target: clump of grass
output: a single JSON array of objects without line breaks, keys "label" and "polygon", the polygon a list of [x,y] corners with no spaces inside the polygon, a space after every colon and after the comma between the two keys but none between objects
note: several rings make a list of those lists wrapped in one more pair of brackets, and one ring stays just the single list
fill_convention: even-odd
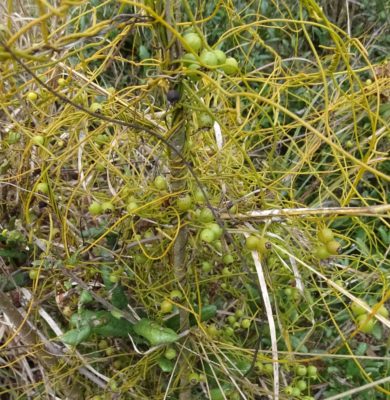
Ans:
[{"label": "clump of grass", "polygon": [[[387,377],[388,287],[389,209],[388,111],[386,106],[390,80],[386,64],[372,64],[362,44],[332,23],[314,0],[296,9],[280,8],[270,3],[263,11],[251,4],[244,10],[230,8],[224,2],[198,9],[185,0],[173,15],[166,1],[157,6],[147,3],[86,2],[54,8],[31,1],[26,9],[11,3],[2,29],[1,110],[4,122],[1,131],[1,211],[0,254],[2,261],[0,300],[6,321],[2,339],[6,354],[2,362],[3,393],[13,396],[40,396],[53,393],[79,398],[199,398],[312,397],[347,398],[357,393],[384,399],[389,391]],[[182,36],[190,28],[208,52],[217,48],[237,60],[238,70],[209,66],[195,53],[193,70],[179,60],[192,49]],[[230,20],[226,30],[215,37],[215,21]],[[45,352],[58,357],[45,363]],[[33,18],[27,25],[23,17]]]}]

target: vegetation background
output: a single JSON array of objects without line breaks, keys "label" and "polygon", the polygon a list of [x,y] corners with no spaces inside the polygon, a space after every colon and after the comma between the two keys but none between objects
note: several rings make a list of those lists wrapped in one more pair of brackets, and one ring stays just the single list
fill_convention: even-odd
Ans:
[{"label": "vegetation background", "polygon": [[[390,246],[389,211],[390,40],[389,1],[298,1],[90,0],[7,0],[0,3],[0,398],[5,399],[346,399],[387,399],[390,392],[389,250]],[[218,49],[238,62],[219,61],[214,65],[204,54]],[[189,38],[198,37],[203,54]]]}]

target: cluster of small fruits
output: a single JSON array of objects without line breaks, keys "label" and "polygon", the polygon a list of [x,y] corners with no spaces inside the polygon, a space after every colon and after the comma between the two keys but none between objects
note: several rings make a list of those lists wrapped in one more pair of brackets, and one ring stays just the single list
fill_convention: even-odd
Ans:
[{"label": "cluster of small fruits", "polygon": [[[351,310],[356,319],[356,324],[359,331],[368,334],[372,333],[374,329],[377,322],[374,316],[370,316],[364,307],[355,302],[351,303]],[[390,317],[389,316],[389,312],[383,303],[377,310],[378,314],[386,318]],[[369,307],[365,301],[361,301],[368,307]],[[374,310],[377,306],[373,306]]]},{"label": "cluster of small fruits", "polygon": [[227,57],[223,51],[219,49],[211,49],[196,32],[188,31],[183,36],[183,42],[186,49],[191,51],[184,54],[182,58],[182,63],[186,68],[185,72],[188,77],[195,80],[198,78],[196,71],[202,67],[212,70],[218,69],[228,75],[233,75],[239,71],[238,61],[233,57]]},{"label": "cluster of small fruits", "polygon": [[334,235],[333,231],[329,228],[325,227],[318,231],[318,239],[321,243],[317,248],[315,252],[316,258],[323,260],[333,255],[338,255],[341,247],[339,242],[334,239]]}]

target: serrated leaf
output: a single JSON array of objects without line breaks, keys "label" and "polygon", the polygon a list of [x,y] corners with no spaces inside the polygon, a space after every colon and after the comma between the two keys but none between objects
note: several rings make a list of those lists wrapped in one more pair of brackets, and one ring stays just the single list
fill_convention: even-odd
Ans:
[{"label": "serrated leaf", "polygon": [[74,329],[70,330],[64,334],[61,338],[62,342],[69,345],[74,346],[76,346],[85,341],[86,341],[92,332],[90,327],[89,326],[85,326],[83,327],[78,329]]},{"label": "serrated leaf", "polygon": [[153,346],[164,344],[172,343],[178,340],[179,336],[171,329],[162,326],[153,321],[146,319],[142,319],[134,324],[133,327],[135,333],[144,338]]}]

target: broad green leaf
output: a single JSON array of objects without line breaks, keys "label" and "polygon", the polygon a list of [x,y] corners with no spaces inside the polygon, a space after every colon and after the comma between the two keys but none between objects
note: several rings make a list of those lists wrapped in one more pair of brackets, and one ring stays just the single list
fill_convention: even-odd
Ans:
[{"label": "broad green leaf", "polygon": [[82,310],[78,313],[71,316],[70,323],[71,326],[80,327],[89,326],[92,332],[100,336],[109,337],[123,337],[127,338],[129,333],[133,335],[133,324],[123,318],[119,319],[115,318],[110,312],[103,310],[98,311]]},{"label": "broad green leaf", "polygon": [[164,357],[160,357],[157,362],[159,366],[163,372],[172,372],[174,365],[174,363],[170,360],[169,360]]},{"label": "broad green leaf", "polygon": [[74,329],[70,330],[64,334],[61,338],[62,342],[69,345],[76,346],[81,343],[87,340],[88,338],[92,332],[90,327],[89,326],[85,326],[83,327],[78,329]]},{"label": "broad green leaf", "polygon": [[142,319],[133,326],[135,333],[144,338],[153,346],[164,344],[172,343],[178,340],[179,336],[171,329],[162,326],[153,321],[146,319]]}]

